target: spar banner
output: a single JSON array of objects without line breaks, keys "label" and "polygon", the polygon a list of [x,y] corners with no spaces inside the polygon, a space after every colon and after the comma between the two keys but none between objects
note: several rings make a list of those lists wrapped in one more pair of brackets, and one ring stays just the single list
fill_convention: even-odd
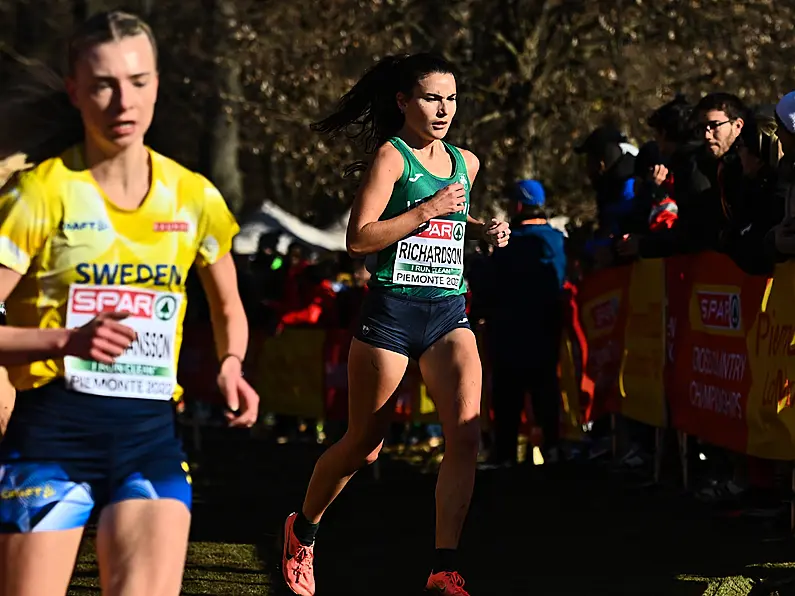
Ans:
[{"label": "spar banner", "polygon": [[767,278],[745,275],[728,257],[715,253],[703,253],[685,258],[667,260],[667,278],[679,281],[667,288],[669,319],[675,321],[676,329],[670,349],[668,383],[667,391],[672,423],[675,428],[698,437],[712,444],[745,453],[748,440],[747,404],[752,385],[760,382],[752,369],[746,338],[755,326],[767,285]]},{"label": "spar banner", "polygon": [[621,414],[629,418],[660,428],[667,427],[664,374],[665,360],[665,265],[662,259],[636,261],[632,266],[627,297],[628,301],[624,340],[624,346],[619,379],[619,394],[621,398]]},{"label": "spar banner", "polygon": [[788,460],[795,459],[795,414],[792,407],[792,384],[795,377],[795,348],[793,341],[795,330],[795,262],[780,264],[776,269],[773,278],[768,281],[757,319],[747,335],[747,348],[753,383],[748,397],[747,414],[748,436],[746,453],[762,458]]},{"label": "spar banner", "polygon": [[590,418],[594,420],[607,413],[621,413],[621,398],[619,388],[620,371],[624,353],[625,335],[628,307],[628,293],[633,266],[623,266],[596,271],[584,278],[579,289],[580,318],[588,347],[588,354],[585,366],[584,383],[593,383],[593,404]]}]

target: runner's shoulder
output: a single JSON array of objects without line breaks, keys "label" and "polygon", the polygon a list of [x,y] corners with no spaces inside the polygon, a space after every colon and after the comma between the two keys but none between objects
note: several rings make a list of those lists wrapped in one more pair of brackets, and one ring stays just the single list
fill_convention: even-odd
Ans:
[{"label": "runner's shoulder", "polygon": [[403,173],[405,165],[403,156],[399,150],[390,142],[384,142],[377,150],[373,156],[369,166],[371,170],[376,170],[380,173],[385,174],[390,171],[394,177],[394,181],[399,180]]},{"label": "runner's shoulder", "polygon": [[470,178],[473,178],[475,174],[479,171],[480,165],[480,161],[478,157],[471,151],[467,149],[459,147],[455,147],[461,154],[464,160],[467,167],[467,171]]},{"label": "runner's shoulder", "polygon": [[41,205],[42,203],[55,206],[55,202],[60,195],[59,189],[73,177],[76,170],[71,157],[74,148],[70,148],[60,155],[46,160],[35,165],[26,165],[24,169],[19,169],[11,174],[0,189],[0,197],[26,201],[28,204],[35,203]]},{"label": "runner's shoulder", "polygon": [[206,193],[215,193],[220,194],[216,187],[203,175],[194,171],[174,160],[152,150],[150,150],[153,159],[158,161],[158,169],[162,178],[161,182],[168,188],[178,191],[187,190],[193,194],[191,191],[197,188],[201,189]]}]

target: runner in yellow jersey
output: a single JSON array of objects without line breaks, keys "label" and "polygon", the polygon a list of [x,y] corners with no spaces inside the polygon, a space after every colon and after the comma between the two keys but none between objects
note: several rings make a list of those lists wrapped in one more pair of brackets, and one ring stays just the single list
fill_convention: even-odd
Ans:
[{"label": "runner in yellow jersey", "polygon": [[[220,194],[207,180],[145,147],[143,138],[152,120],[158,85],[155,43],[150,28],[134,15],[114,11],[94,16],[80,28],[71,42],[66,90],[75,107],[74,122],[60,121],[61,131],[47,137],[50,147],[58,146],[58,134],[68,135],[83,118],[83,140],[14,178],[0,197],[0,301],[7,301],[8,327],[0,327],[0,365],[6,366],[19,395],[0,449],[0,596],[57,595],[66,592],[84,527],[92,511],[100,511],[97,546],[103,594],[174,596],[180,593],[190,523],[191,487],[185,456],[175,435],[173,400],[181,397],[176,372],[186,306],[185,281],[191,265],[196,265],[210,304],[220,362],[218,382],[227,400],[231,425],[251,427],[257,416],[258,396],[240,375],[248,341],[246,317],[239,297],[230,246],[238,227]],[[0,149],[7,154],[9,138],[0,132]]]}]

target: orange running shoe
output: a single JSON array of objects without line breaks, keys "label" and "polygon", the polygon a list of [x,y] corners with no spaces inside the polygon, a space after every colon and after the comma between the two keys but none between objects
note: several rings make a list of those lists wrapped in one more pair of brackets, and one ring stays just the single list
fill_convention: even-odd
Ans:
[{"label": "orange running shoe", "polygon": [[439,596],[471,596],[463,589],[464,583],[463,578],[456,572],[441,572],[431,574],[426,585],[426,593],[435,594]]},{"label": "orange running shoe", "polygon": [[308,546],[303,545],[294,535],[293,528],[298,513],[292,513],[287,519],[284,526],[282,566],[283,576],[287,585],[293,593],[302,596],[315,596],[315,582],[313,570],[314,555],[313,551],[314,545]]}]

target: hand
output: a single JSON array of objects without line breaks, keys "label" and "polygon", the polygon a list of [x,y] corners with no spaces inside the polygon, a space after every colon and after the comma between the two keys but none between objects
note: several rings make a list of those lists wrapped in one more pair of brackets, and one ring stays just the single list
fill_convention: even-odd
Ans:
[{"label": "hand", "polygon": [[247,381],[242,377],[242,361],[236,357],[228,357],[223,362],[217,381],[220,390],[225,400],[228,410],[225,415],[230,427],[241,428],[251,428],[257,420],[258,416],[259,396]]},{"label": "hand", "polygon": [[422,206],[427,210],[428,219],[463,212],[466,207],[466,191],[462,184],[456,183],[448,186],[436,192],[431,199]]},{"label": "hand", "polygon": [[651,172],[652,180],[657,186],[661,186],[666,179],[668,175],[668,168],[662,164],[658,164],[653,167]]},{"label": "hand", "polygon": [[618,254],[623,257],[633,257],[639,255],[639,239],[637,235],[632,234],[626,235],[617,242],[616,249]]},{"label": "hand", "polygon": [[111,364],[128,349],[137,336],[135,330],[118,322],[130,316],[129,312],[103,312],[81,327],[70,329],[68,338],[64,347],[64,355],[77,357],[86,360],[91,360],[107,365]]},{"label": "hand", "polygon": [[507,245],[510,237],[511,231],[508,223],[492,218],[491,223],[489,224],[484,224],[484,239],[490,244],[496,247],[500,248]]}]

